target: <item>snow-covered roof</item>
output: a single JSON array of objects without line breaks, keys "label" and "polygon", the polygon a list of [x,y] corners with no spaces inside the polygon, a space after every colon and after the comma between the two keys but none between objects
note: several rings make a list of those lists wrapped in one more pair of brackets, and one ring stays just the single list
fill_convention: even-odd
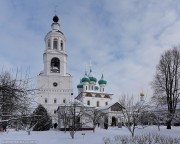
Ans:
[{"label": "snow-covered roof", "polygon": [[118,104],[122,107],[120,103],[119,102],[116,102],[112,103],[108,105],[100,107],[95,108],[98,110],[104,110],[108,109],[113,106],[113,105]]}]

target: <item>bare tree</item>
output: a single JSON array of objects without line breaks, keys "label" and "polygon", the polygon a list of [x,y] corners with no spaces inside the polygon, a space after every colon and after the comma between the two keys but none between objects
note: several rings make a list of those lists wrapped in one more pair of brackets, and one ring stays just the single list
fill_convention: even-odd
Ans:
[{"label": "bare tree", "polygon": [[68,126],[69,128],[70,121],[69,106],[65,105],[63,105],[59,107],[61,109],[58,110],[59,116],[59,117],[62,121],[62,122],[64,129],[65,134],[66,133]]},{"label": "bare tree", "polygon": [[138,124],[140,124],[141,120],[141,117],[143,113],[147,111],[146,107],[148,106],[144,105],[142,105],[144,104],[140,102],[138,103],[134,103],[133,98],[134,97],[129,98],[125,96],[123,96],[121,100],[120,98],[120,101],[119,101],[122,106],[123,106],[122,110],[124,123],[125,127],[129,130],[132,136],[133,137],[134,137],[135,129],[136,129]]},{"label": "bare tree", "polygon": [[95,127],[96,129],[97,124],[99,124],[102,118],[104,118],[107,114],[107,113],[102,111],[101,109],[97,109],[93,108],[94,109],[89,109],[85,114],[93,124],[93,132],[95,132]]},{"label": "bare tree", "polygon": [[171,123],[175,113],[177,104],[179,97],[180,92],[179,88],[180,74],[180,54],[179,47],[173,47],[175,48],[165,51],[161,56],[160,61],[156,68],[156,73],[153,81],[152,82],[152,87],[154,90],[154,94],[152,98],[157,105],[161,104],[167,106],[167,112],[168,112],[166,124],[167,124],[167,129],[171,129]]},{"label": "bare tree", "polygon": [[35,89],[34,89],[30,86],[31,80],[28,75],[26,75],[23,77],[21,73],[17,70],[16,75],[14,76],[8,72],[1,72],[0,77],[0,123],[4,123],[5,120],[7,123],[13,119],[16,119],[22,115],[27,114],[29,114],[31,110],[30,107],[30,106],[32,103],[32,97],[29,97],[35,94]]}]

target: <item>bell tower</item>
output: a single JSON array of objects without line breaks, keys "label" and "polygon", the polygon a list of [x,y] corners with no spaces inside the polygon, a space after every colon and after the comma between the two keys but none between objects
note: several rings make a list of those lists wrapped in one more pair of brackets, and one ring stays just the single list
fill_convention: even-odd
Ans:
[{"label": "bell tower", "polygon": [[45,41],[45,49],[43,57],[44,65],[44,73],[48,75],[59,75],[64,76],[66,75],[67,59],[67,55],[65,49],[65,44],[66,40],[64,35],[60,30],[60,24],[58,23],[59,19],[56,15],[53,18],[53,22],[51,25],[52,30],[49,32],[47,34],[44,39]]},{"label": "bell tower", "polygon": [[46,35],[44,39],[45,43],[45,49],[43,55],[43,62],[44,66],[43,71],[41,71],[39,75],[37,80],[39,92],[38,93],[38,98],[39,104],[42,104],[48,111],[52,118],[53,123],[57,123],[57,115],[56,111],[59,105],[64,104],[72,99],[72,76],[68,73],[67,72],[67,55],[65,45],[66,40],[64,35],[60,30],[60,24],[58,23],[59,19],[56,15],[53,18],[53,22],[51,25],[51,31],[49,31]]}]

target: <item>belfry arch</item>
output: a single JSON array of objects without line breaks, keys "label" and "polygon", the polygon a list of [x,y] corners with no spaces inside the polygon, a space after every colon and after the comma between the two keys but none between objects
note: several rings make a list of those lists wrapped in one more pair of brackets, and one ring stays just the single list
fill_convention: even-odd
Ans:
[{"label": "belfry arch", "polygon": [[60,73],[60,60],[56,57],[54,58],[52,58],[51,61],[51,72],[56,73]]}]

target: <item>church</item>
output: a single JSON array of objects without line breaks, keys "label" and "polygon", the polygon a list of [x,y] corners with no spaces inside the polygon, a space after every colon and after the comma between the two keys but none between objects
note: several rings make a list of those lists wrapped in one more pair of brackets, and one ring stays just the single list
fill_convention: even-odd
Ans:
[{"label": "church", "polygon": [[57,109],[59,105],[67,102],[71,100],[72,91],[72,77],[67,71],[67,56],[68,56],[66,52],[66,40],[64,34],[60,30],[60,24],[58,23],[59,19],[57,15],[53,17],[53,22],[51,25],[51,31],[49,31],[46,35],[44,39],[45,43],[45,49],[43,55],[43,60],[44,68],[39,74],[37,77],[37,83],[39,91],[38,96],[38,103],[42,104],[48,111],[48,112],[52,118],[52,122],[55,123],[57,122]]},{"label": "church", "polygon": [[76,98],[72,98],[73,92],[72,80],[72,76],[67,72],[67,63],[66,42],[65,35],[60,30],[59,18],[55,15],[53,18],[53,21],[51,25],[51,30],[46,35],[44,39],[45,43],[45,49],[43,55],[43,60],[44,68],[37,77],[37,82],[39,91],[38,96],[38,103],[43,105],[46,108],[52,119],[52,124],[58,123],[58,116],[57,111],[59,106],[65,105],[75,100],[81,102],[85,106],[96,108],[106,107],[111,104],[113,94],[106,92],[107,81],[104,79],[104,75],[99,76],[99,80],[94,76],[91,65],[89,68],[89,72],[85,71],[84,76],[80,79],[80,83],[77,86],[78,94],[74,94]]}]

